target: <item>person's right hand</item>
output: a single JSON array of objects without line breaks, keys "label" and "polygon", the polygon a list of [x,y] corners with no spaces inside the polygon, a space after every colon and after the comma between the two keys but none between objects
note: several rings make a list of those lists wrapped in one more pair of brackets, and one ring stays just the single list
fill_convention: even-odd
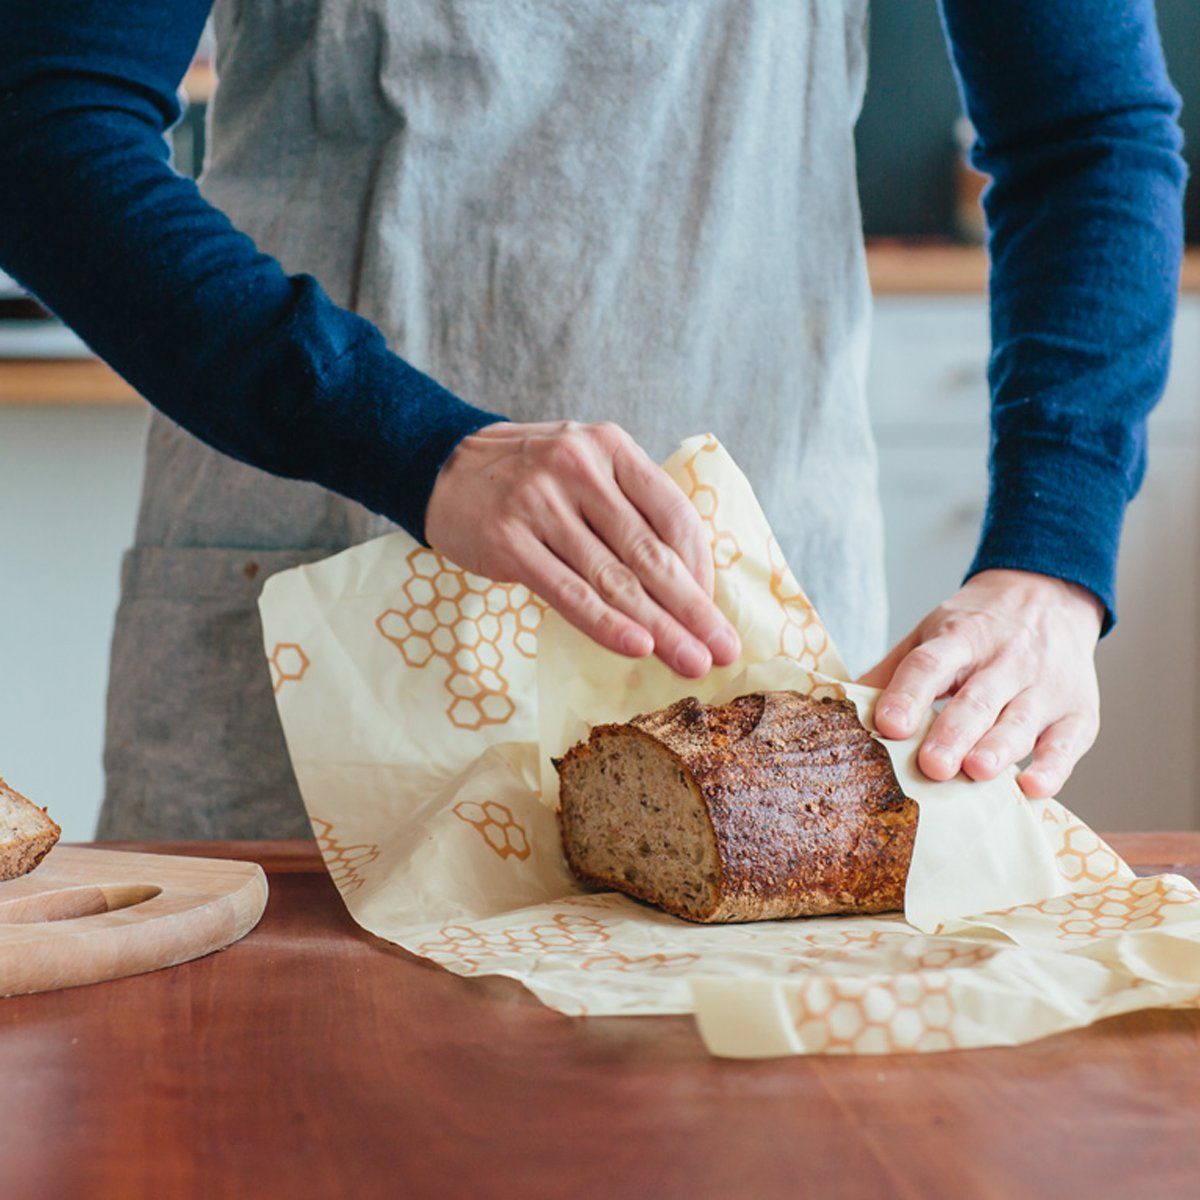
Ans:
[{"label": "person's right hand", "polygon": [[532,423],[496,422],[461,439],[438,472],[426,512],[425,536],[430,546],[462,568],[493,580],[524,583],[575,626],[604,647],[635,658],[652,652],[681,675],[701,678],[712,665],[728,665],[741,654],[737,633],[712,601],[713,565],[709,538],[697,512],[676,484],[619,425],[608,421],[592,424],[568,420]]}]

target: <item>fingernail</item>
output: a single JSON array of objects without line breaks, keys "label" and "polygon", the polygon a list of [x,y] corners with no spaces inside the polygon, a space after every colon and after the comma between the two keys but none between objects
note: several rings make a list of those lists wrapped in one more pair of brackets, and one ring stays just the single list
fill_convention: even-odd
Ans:
[{"label": "fingernail", "polygon": [[927,748],[926,755],[932,762],[935,766],[945,769],[950,769],[953,765],[953,757],[951,751],[947,748],[943,746],[935,746]]},{"label": "fingernail", "polygon": [[979,750],[974,752],[971,757],[978,764],[986,769],[992,769],[996,767],[998,760],[996,754],[989,750]]},{"label": "fingernail", "polygon": [[733,660],[739,652],[738,640],[735,632],[731,630],[721,630],[709,638],[707,644],[715,660],[719,658]]},{"label": "fingernail", "polygon": [[907,708],[900,702],[890,700],[879,705],[876,716],[881,716],[887,719],[906,722],[908,717]]},{"label": "fingernail", "polygon": [[643,656],[649,652],[652,646],[648,647],[646,634],[630,630],[624,633],[621,640],[621,644],[624,652],[629,655],[639,657]]},{"label": "fingernail", "polygon": [[698,646],[686,645],[680,649],[676,660],[677,666],[681,673],[694,676],[702,674],[707,671],[709,664],[708,657]]}]

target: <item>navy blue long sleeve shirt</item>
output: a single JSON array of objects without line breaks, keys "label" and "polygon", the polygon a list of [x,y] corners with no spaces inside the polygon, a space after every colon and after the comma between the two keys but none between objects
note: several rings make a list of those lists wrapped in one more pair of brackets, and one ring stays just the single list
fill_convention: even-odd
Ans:
[{"label": "navy blue long sleeve shirt", "polygon": [[[213,447],[267,471],[320,483],[392,518],[425,544],[424,514],[438,471],[461,437],[504,416],[458,398],[390,351],[374,325],[334,304],[311,275],[289,275],[169,166],[165,132],[181,115],[177,94],[212,0],[2,0],[0,18],[0,264],[55,311],[152,403]],[[965,106],[978,132],[974,160],[993,180],[987,192],[992,308],[990,497],[979,546],[968,574],[999,565],[1037,571],[1080,583],[1100,597],[1113,624],[1116,557],[1123,514],[1145,471],[1145,420],[1165,385],[1182,243],[1183,162],[1179,154],[1178,99],[1167,78],[1151,0],[1011,0],[1001,3],[942,0],[943,19]]]}]

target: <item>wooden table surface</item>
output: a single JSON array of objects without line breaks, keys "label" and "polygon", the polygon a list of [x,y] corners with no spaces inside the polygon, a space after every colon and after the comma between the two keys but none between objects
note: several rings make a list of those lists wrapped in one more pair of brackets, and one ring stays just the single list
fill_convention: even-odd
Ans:
[{"label": "wooden table surface", "polygon": [[[814,1057],[745,1062],[713,1059],[705,1052],[690,1018],[570,1019],[545,1008],[511,980],[461,980],[363,932],[351,921],[310,844],[297,842],[136,847],[255,859],[267,868],[272,891],[264,921],[243,942],[202,960],[146,976],[0,1001],[0,1195],[15,1200],[166,1197],[521,1197],[659,1197],[1039,1200],[1191,1197],[1200,1193],[1200,1012],[1137,1013],[1019,1048],[880,1058]],[[1139,870],[1174,870],[1200,882],[1200,834],[1129,834],[1112,840]]]}]

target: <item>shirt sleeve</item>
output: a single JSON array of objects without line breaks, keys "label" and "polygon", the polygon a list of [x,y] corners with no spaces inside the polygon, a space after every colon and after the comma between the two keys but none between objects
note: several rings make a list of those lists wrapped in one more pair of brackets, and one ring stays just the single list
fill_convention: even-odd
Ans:
[{"label": "shirt sleeve", "polygon": [[1152,0],[1010,0],[1004,3],[942,0],[942,16],[965,107],[977,131],[972,161],[992,178],[983,198],[989,230],[991,320],[989,497],[981,539],[968,576],[990,567],[1022,568],[1066,579],[1089,588],[1106,605],[1105,634],[1116,619],[1115,584],[1118,545],[1125,508],[1141,484],[1146,465],[1146,418],[1165,388],[1182,249],[1182,201],[1186,170],[1180,154],[1179,99],[1167,76]]},{"label": "shirt sleeve", "polygon": [[170,167],[165,132],[181,115],[177,92],[207,17],[211,0],[7,0],[0,40],[0,264],[66,322],[152,404],[210,445],[235,458],[279,475],[317,482],[395,520],[425,545],[424,514],[439,469],[461,437],[502,417],[456,397],[389,350],[376,326],[334,304],[310,274],[289,275]]}]

